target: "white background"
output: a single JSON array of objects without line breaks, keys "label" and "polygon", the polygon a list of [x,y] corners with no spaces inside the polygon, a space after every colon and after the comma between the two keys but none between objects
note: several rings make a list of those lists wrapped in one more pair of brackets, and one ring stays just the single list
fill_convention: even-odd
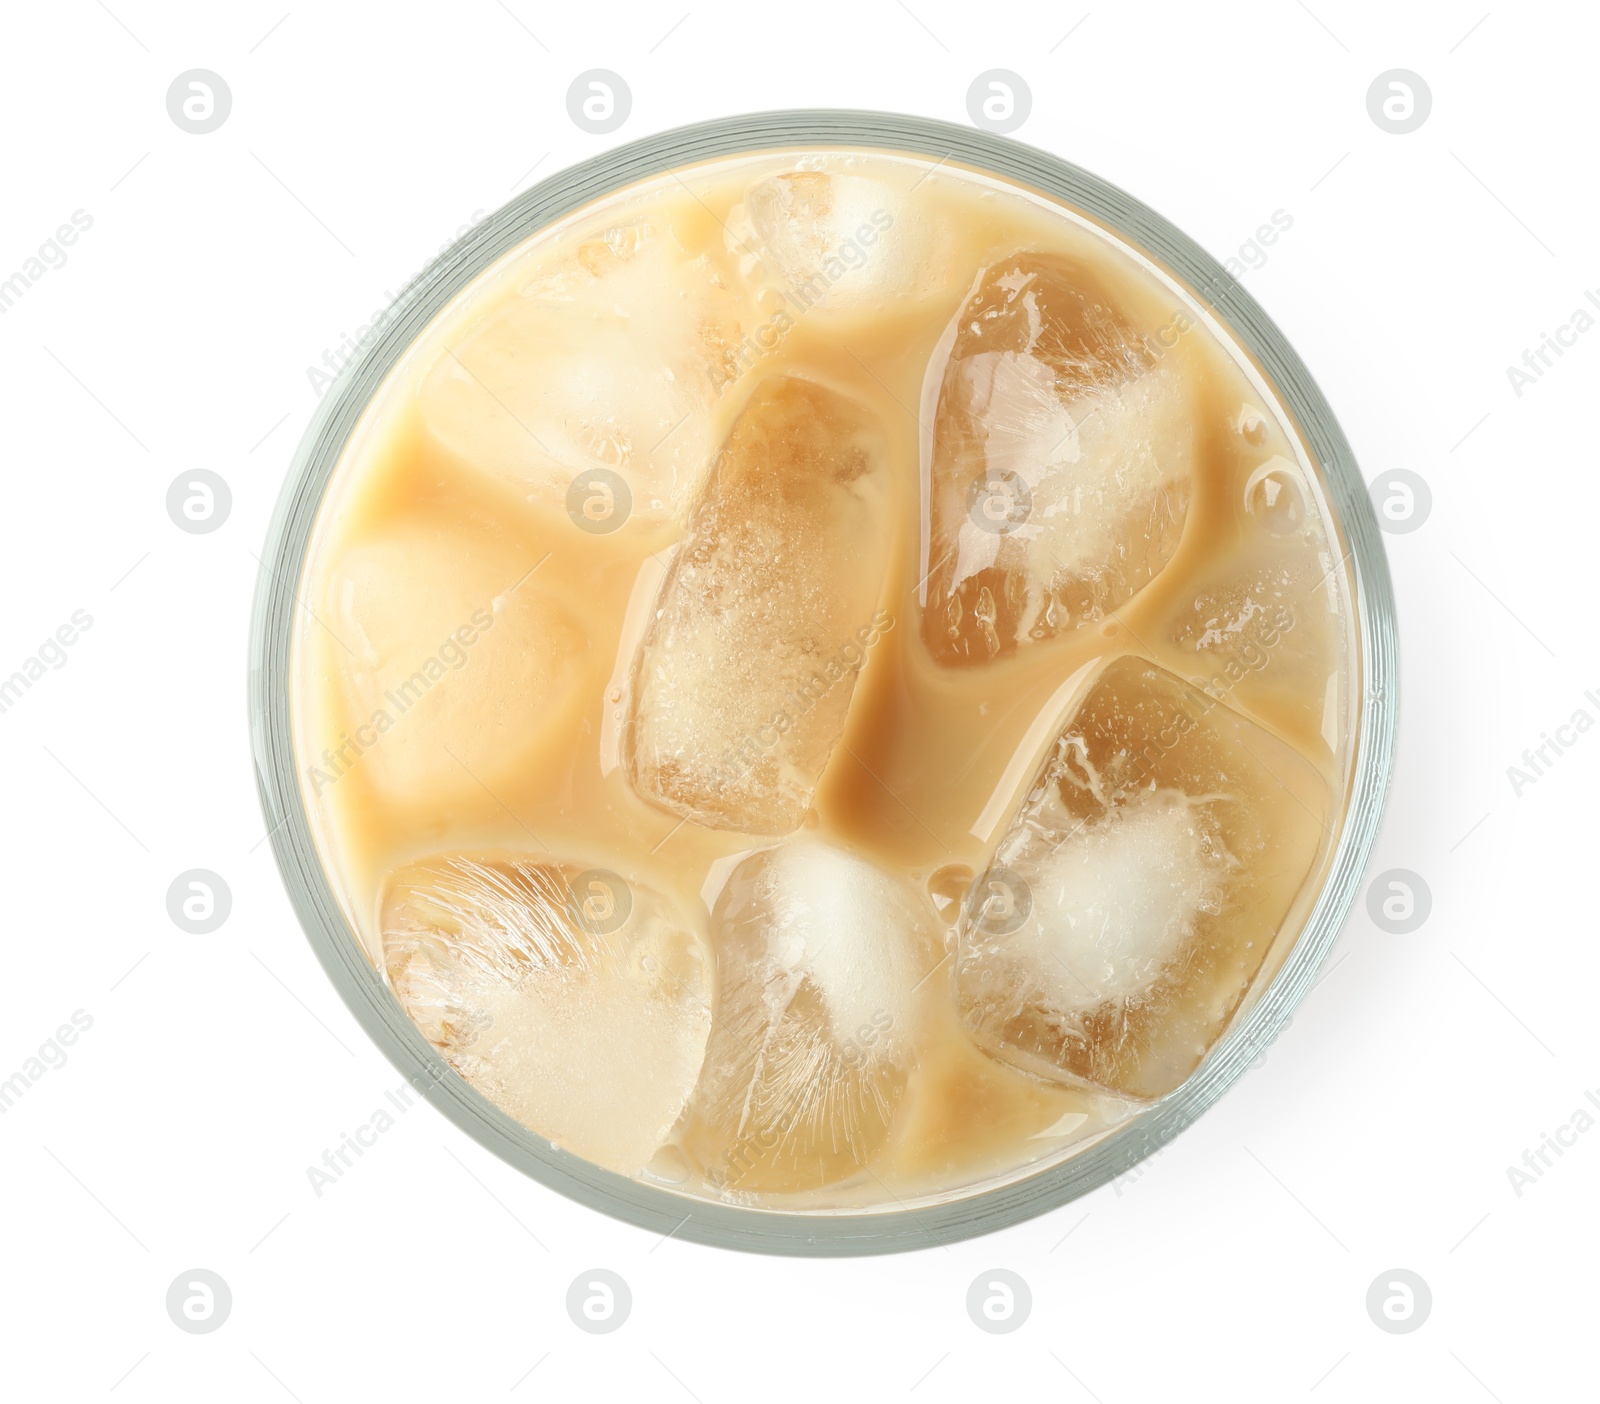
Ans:
[{"label": "white background", "polygon": [[[94,1026],[0,1118],[2,1387],[16,1399],[303,1400],[453,1397],[968,1400],[1027,1390],[1052,1399],[1549,1399],[1591,1390],[1598,1127],[1517,1195],[1506,1171],[1600,1087],[1593,882],[1600,735],[1592,732],[1518,798],[1505,771],[1600,686],[1593,606],[1597,328],[1518,397],[1505,371],[1600,287],[1593,86],[1600,31],[1591,7],[1273,1],[1056,6],[877,0],[784,7],[681,0],[669,8],[463,0],[446,8],[70,1],[8,10],[1,279],[81,208],[94,226],[0,318],[6,449],[0,676],[21,665],[78,608],[95,623],[0,722],[8,912],[0,1080],[17,1071],[76,1009]],[[873,106],[965,122],[967,85],[992,66],[1021,72],[1035,99],[1019,137],[1089,168],[1147,201],[1223,258],[1281,209],[1294,224],[1245,279],[1313,369],[1371,477],[1405,466],[1432,485],[1431,519],[1387,542],[1401,606],[1401,758],[1374,869],[1414,869],[1433,891],[1432,916],[1412,935],[1385,935],[1358,909],[1324,979],[1260,1067],[1138,1176],[1004,1234],[894,1258],[816,1263],[735,1255],[645,1234],[577,1207],[519,1176],[422,1106],[318,1199],[305,1170],[399,1083],[322,977],[281,890],[254,796],[245,713],[246,629],[267,517],[315,398],[305,372],[480,211],[599,149],[692,120],[780,106]],[[969,1282],[994,1266],[1022,1273],[1034,1294],[1031,1320],[1009,1336],[980,1333],[964,1309]],[[169,1282],[194,1266],[219,1272],[233,1289],[233,1315],[214,1335],[180,1333],[163,1305]],[[569,1282],[601,1265],[631,1284],[634,1313],[615,1335],[580,1334],[563,1306]],[[567,119],[567,85],[592,66],[622,73],[635,103],[620,132],[591,137]],[[167,918],[167,885],[189,867],[222,873],[235,903],[219,932],[192,937]],[[231,484],[233,515],[211,536],[180,533],[164,510],[169,482],[204,467]],[[1420,131],[1390,136],[1368,119],[1367,86],[1395,66],[1422,74],[1435,104]],[[1368,1284],[1400,1266],[1431,1284],[1432,1317],[1412,1335],[1384,1334],[1366,1314]],[[191,136],[167,117],[168,84],[194,66],[222,74],[235,106],[217,132]]]}]

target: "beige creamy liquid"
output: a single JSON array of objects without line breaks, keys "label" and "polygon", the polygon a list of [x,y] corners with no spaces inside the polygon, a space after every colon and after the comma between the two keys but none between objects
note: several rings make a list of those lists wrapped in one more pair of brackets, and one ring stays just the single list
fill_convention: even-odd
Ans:
[{"label": "beige creamy liquid", "polygon": [[[327,865],[369,956],[455,1067],[534,1130],[603,1163],[694,1194],[801,1209],[892,1207],[1011,1178],[1083,1147],[1177,1084],[1281,961],[1317,891],[1344,806],[1355,661],[1345,554],[1311,462],[1260,374],[1159,272],[1075,213],[977,174],[897,155],[787,152],[693,168],[609,198],[533,238],[473,283],[417,340],[370,407],[329,491],[304,580],[294,679],[301,771]],[[633,898],[631,923],[614,940],[550,937],[507,955],[429,885],[461,854],[505,902],[560,916],[577,872],[620,874]],[[811,956],[774,977],[761,894],[788,882],[803,896],[802,943],[828,922],[831,883],[853,884],[850,910],[890,953],[830,977]],[[1034,488],[1045,545],[963,529],[965,473],[1029,468],[1076,434],[1078,496]],[[969,889],[1001,851],[1005,866],[1034,876],[1031,921],[1014,934],[958,926]],[[979,305],[1003,305],[1001,339],[1040,314],[1089,317],[1089,331],[1031,359],[1003,346],[985,361]],[[1042,570],[1042,594],[970,566],[1005,540],[1013,570]],[[1078,526],[1121,492],[1135,505],[1128,539]],[[633,502],[619,529],[603,478],[568,502],[574,477],[597,468],[621,477]],[[1068,408],[1001,422],[1007,397],[1036,410],[1046,363]],[[1126,393],[1093,385],[1107,345],[1120,348]],[[795,544],[754,535],[716,555],[748,511]],[[427,970],[386,951],[386,925],[427,949]],[[692,751],[704,715],[716,785],[695,778]],[[764,630],[809,632],[803,669]],[[1157,931],[1149,950],[1123,951],[1112,930]],[[658,1007],[631,1004],[652,980],[671,985]],[[831,451],[842,482],[806,476]],[[747,608],[728,569],[758,578]],[[1163,481],[1181,442],[1185,481]],[[1059,369],[1089,356],[1084,384]]]}]

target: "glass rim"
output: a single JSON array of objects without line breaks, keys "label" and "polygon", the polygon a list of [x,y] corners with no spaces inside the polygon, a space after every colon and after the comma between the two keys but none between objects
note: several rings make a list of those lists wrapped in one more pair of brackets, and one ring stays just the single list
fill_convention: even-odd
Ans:
[{"label": "glass rim", "polygon": [[[932,1247],[1002,1229],[1052,1210],[1121,1176],[1192,1124],[1272,1042],[1314,983],[1358,896],[1387,798],[1397,718],[1395,602],[1376,517],[1352,449],[1309,371],[1272,320],[1221,263],[1158,213],[1104,180],[1056,156],[998,134],[926,118],[867,111],[808,109],[733,116],[668,130],[592,156],[532,187],[475,225],[405,287],[369,342],[358,348],[323,396],[296,450],[269,526],[250,630],[249,712],[257,785],[274,855],[294,910],[322,967],[366,1033],[404,1076],[448,1119],[501,1159],[567,1198],[653,1232],[729,1249],[801,1256],[851,1256]],[[411,1021],[352,931],[319,854],[295,764],[290,683],[292,645],[300,579],[325,491],[366,406],[416,338],[472,280],[540,229],[623,187],[686,165],[769,150],[830,147],[880,150],[969,165],[1066,202],[1154,260],[1223,325],[1256,364],[1286,408],[1315,464],[1350,554],[1360,708],[1342,826],[1315,901],[1282,964],[1182,1085],[1087,1147],[1055,1163],[940,1203],[880,1211],[788,1211],[707,1201],[609,1171],[554,1145],[508,1116],[452,1070]]]}]

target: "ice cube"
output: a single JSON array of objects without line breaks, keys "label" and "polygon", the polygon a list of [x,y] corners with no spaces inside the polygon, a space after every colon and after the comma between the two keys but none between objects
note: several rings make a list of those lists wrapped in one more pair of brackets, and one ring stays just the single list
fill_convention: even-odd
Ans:
[{"label": "ice cube", "polygon": [[806,835],[747,858],[731,875],[712,913],[712,941],[717,954],[717,1001],[705,1066],[687,1118],[684,1142],[711,1184],[735,1191],[792,1192],[835,1183],[860,1172],[883,1143],[914,1059],[922,1003],[939,982],[924,979],[941,959],[936,916],[927,898],[912,885],[843,850]]},{"label": "ice cube", "polygon": [[1106,666],[1068,721],[958,921],[955,983],[962,1019],[978,1041],[999,1058],[1038,1075],[1093,1084],[1142,1099],[1162,1095],[1181,1083],[1228,1024],[1317,857],[1327,820],[1328,792],[1319,772],[1292,748],[1175,676],[1143,660],[1124,658]]},{"label": "ice cube", "polygon": [[1345,645],[1339,558],[1332,552],[1300,467],[1285,458],[1273,455],[1250,475],[1244,492],[1243,537],[1228,558],[1202,578],[1174,616],[1169,631],[1172,643],[1193,657],[1188,675],[1197,687],[1258,718],[1270,717],[1298,744],[1330,755],[1337,753],[1344,726],[1346,700],[1341,686]]},{"label": "ice cube", "polygon": [[309,758],[317,792],[358,767],[386,797],[419,801],[460,793],[477,794],[519,771],[580,699],[588,637],[552,580],[533,572],[540,558],[520,542],[440,524],[406,524],[368,536],[336,558],[328,572],[324,614],[332,639],[327,648],[342,687],[353,730]]},{"label": "ice cube", "polygon": [[1090,267],[1064,256],[1025,252],[985,269],[947,334],[948,358],[930,372],[941,375],[927,484],[929,523],[924,638],[935,657],[948,664],[980,663],[1100,619],[1132,597],[1162,569],[1175,550],[1185,521],[1194,448],[1190,388],[1176,356],[1142,334]]},{"label": "ice cube", "polygon": [[674,517],[692,501],[711,458],[710,409],[727,377],[725,353],[741,339],[741,306],[706,256],[688,257],[663,230],[629,226],[581,245],[573,257],[487,313],[440,356],[419,389],[421,418],[433,438],[458,461],[515,483],[534,501],[559,509],[575,475],[595,468],[619,472],[630,486],[634,513],[644,520]]},{"label": "ice cube", "polygon": [[382,908],[383,947],[388,979],[405,1010],[456,1071],[510,1115],[539,1134],[608,1169],[636,1175],[667,1138],[699,1076],[711,1022],[712,960],[703,938],[678,918],[664,898],[644,885],[566,862],[507,855],[453,854],[409,865],[388,882]]},{"label": "ice cube", "polygon": [[834,171],[806,170],[782,173],[754,184],[727,220],[728,248],[748,280],[779,292],[790,317],[818,308],[841,313],[885,304],[886,300],[914,297],[937,276],[938,243],[935,232],[905,199],[905,192],[875,178]]},{"label": "ice cube", "polygon": [[879,608],[889,527],[884,436],[874,416],[854,399],[806,380],[781,375],[760,382],[733,425],[684,543],[668,570],[636,662],[623,752],[629,779],[645,798],[700,825],[766,834],[784,834],[799,826],[842,731],[860,667],[892,618]]}]

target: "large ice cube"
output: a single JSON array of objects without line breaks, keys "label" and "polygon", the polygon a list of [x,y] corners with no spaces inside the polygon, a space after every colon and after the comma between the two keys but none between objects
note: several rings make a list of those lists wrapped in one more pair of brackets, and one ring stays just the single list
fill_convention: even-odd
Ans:
[{"label": "large ice cube", "polygon": [[1318,853],[1328,809],[1327,789],[1317,770],[1293,749],[1163,669],[1131,657],[1108,665],[1069,720],[958,921],[955,984],[962,1018],[977,1040],[998,1057],[1040,1075],[1090,1083],[1138,1097],[1158,1097],[1181,1083],[1224,1029],[1260,966]]},{"label": "large ice cube", "polygon": [[1345,640],[1341,562],[1331,550],[1300,467],[1283,457],[1274,455],[1249,476],[1245,491],[1241,542],[1183,598],[1169,628],[1170,641],[1191,656],[1190,679],[1205,692],[1257,717],[1268,717],[1300,745],[1336,753],[1342,736],[1346,700],[1342,689]]},{"label": "large ice cube", "polygon": [[800,825],[823,769],[842,734],[856,678],[869,650],[892,621],[879,607],[889,529],[884,437],[874,416],[855,400],[803,379],[781,375],[759,383],[729,433],[686,540],[667,572],[635,666],[624,755],[628,776],[641,795],[702,825],[767,834],[786,833]]},{"label": "large ice cube", "polygon": [[717,999],[705,1066],[686,1124],[684,1143],[712,1184],[738,1191],[789,1192],[835,1183],[859,1172],[877,1151],[891,1122],[915,1054],[921,1002],[939,981],[924,981],[940,960],[937,919],[925,894],[845,851],[804,835],[745,860],[732,874],[713,911],[712,940],[718,956]]},{"label": "large ice cube", "polygon": [[935,658],[953,664],[981,662],[1094,621],[1121,605],[1159,572],[1177,547],[1187,509],[1194,444],[1190,389],[1177,357],[1140,333],[1090,266],[1064,256],[1026,252],[984,269],[948,334],[948,358],[929,371],[941,375],[927,484],[929,524],[924,636]]},{"label": "large ice cube", "polygon": [[729,215],[727,243],[745,278],[779,293],[791,318],[816,308],[839,312],[882,306],[888,300],[912,297],[937,279],[940,250],[937,232],[906,198],[904,192],[876,178],[837,171],[803,170],[783,173],[756,183]]},{"label": "large ice cube", "polygon": [[630,485],[634,512],[643,519],[670,518],[691,502],[711,458],[710,409],[727,377],[726,353],[742,339],[740,305],[707,257],[686,255],[663,229],[624,225],[580,246],[575,256],[487,313],[442,355],[420,386],[422,422],[440,445],[467,465],[512,481],[537,502],[559,508],[575,475],[594,467],[618,472]]},{"label": "large ice cube", "polygon": [[327,648],[342,685],[353,731],[310,758],[317,792],[358,767],[385,796],[421,802],[456,793],[481,793],[523,766],[579,698],[588,637],[550,579],[533,572],[540,557],[514,541],[446,525],[408,524],[367,537],[338,556],[328,572],[324,608],[333,643]]},{"label": "large ice cube", "polygon": [[705,940],[677,918],[661,895],[609,873],[581,872],[577,864],[505,855],[455,854],[412,864],[391,877],[381,909],[384,959],[392,987],[410,1016],[458,1072],[507,1113],[557,1144],[620,1173],[638,1173],[670,1133],[700,1073],[711,1021],[712,971]]}]

